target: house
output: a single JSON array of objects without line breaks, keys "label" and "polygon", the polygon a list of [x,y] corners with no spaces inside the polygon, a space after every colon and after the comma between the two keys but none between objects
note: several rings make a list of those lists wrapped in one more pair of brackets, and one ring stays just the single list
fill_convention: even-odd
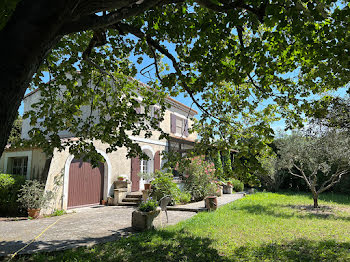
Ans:
[{"label": "house", "polygon": [[[180,151],[192,148],[197,137],[196,133],[189,133],[188,129],[193,123],[193,117],[197,114],[195,110],[171,98],[167,98],[167,102],[172,106],[165,111],[164,119],[160,124],[161,129],[171,135],[169,140],[159,140],[159,131],[153,131],[152,137],[146,139],[142,137],[131,137],[133,141],[137,142],[150,159],[141,161],[137,158],[128,159],[126,156],[127,152],[126,147],[110,153],[106,153],[107,145],[98,140],[93,142],[98,152],[104,157],[105,161],[97,168],[93,168],[90,164],[77,159],[66,150],[60,152],[56,149],[51,156],[46,155],[40,148],[25,148],[17,149],[6,148],[0,160],[0,171],[6,173],[22,174],[28,179],[36,179],[47,182],[45,190],[54,192],[56,197],[52,201],[50,209],[66,209],[97,204],[113,194],[114,183],[120,175],[126,177],[131,183],[131,191],[138,191],[143,189],[143,182],[137,175],[140,171],[150,173],[162,167],[164,161],[161,154],[164,151],[175,150]],[[24,112],[28,111],[33,103],[37,102],[40,98],[40,90],[36,89],[24,97]],[[24,119],[22,129],[22,138],[28,138],[28,132],[31,128],[29,119]],[[78,139],[64,132],[59,136],[63,139]]]}]

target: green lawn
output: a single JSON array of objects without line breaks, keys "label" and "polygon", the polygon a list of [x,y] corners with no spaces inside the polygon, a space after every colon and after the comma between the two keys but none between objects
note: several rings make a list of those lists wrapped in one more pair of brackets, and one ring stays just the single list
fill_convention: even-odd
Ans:
[{"label": "green lawn", "polygon": [[81,248],[63,252],[40,254],[19,257],[18,259],[24,261],[131,261],[288,261],[350,261],[350,196],[326,195],[321,198],[320,204],[322,208],[316,212],[308,207],[312,204],[312,199],[307,195],[295,194],[257,193],[227,205],[212,213],[200,213],[191,219],[158,231],[152,231],[133,235],[119,241],[98,245],[92,248]]}]

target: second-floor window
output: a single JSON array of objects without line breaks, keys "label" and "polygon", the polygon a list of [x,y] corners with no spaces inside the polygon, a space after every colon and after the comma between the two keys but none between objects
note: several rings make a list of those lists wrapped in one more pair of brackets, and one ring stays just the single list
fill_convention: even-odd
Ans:
[{"label": "second-floor window", "polygon": [[176,133],[178,134],[182,134],[184,131],[184,120],[180,118],[176,118]]},{"label": "second-floor window", "polygon": [[182,136],[187,137],[188,135],[188,120],[185,118],[178,116],[174,114],[171,114],[171,133],[172,133],[178,136]]}]

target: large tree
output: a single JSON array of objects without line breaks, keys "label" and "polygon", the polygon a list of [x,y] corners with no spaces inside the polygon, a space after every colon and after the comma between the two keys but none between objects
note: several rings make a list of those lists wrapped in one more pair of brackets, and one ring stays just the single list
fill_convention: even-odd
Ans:
[{"label": "large tree", "polygon": [[[76,118],[63,119],[69,114],[80,116],[79,109],[89,102],[94,109],[100,101],[114,110],[112,118],[105,111],[106,121],[90,130],[87,122],[79,125],[83,131],[75,130],[77,136],[87,139],[97,138],[112,144],[110,151],[122,146],[133,147],[126,131],[138,132],[148,129],[147,122],[142,126],[132,124],[143,118],[128,107],[140,105],[130,94],[139,88],[135,84],[124,87],[126,76],[136,76],[137,70],[130,56],[137,56],[139,64],[146,55],[153,59],[153,78],[149,83],[155,92],[143,91],[145,108],[159,101],[164,106],[164,96],[186,92],[203,113],[200,125],[214,127],[202,141],[211,142],[216,133],[226,132],[225,140],[235,145],[235,130],[263,130],[261,134],[271,137],[271,130],[261,115],[278,112],[289,119],[291,124],[300,124],[300,112],[312,113],[308,96],[344,86],[349,83],[349,6],[347,1],[336,1],[276,0],[272,1],[238,0],[198,0],[194,1],[174,0],[135,0],[105,1],[83,0],[45,1],[14,0],[3,2],[0,24],[0,74],[2,94],[0,104],[0,153],[2,153],[23,96],[30,85],[39,86],[44,94],[43,106],[36,106],[48,115],[43,125],[51,136],[49,148],[58,146],[59,142],[56,135],[59,130],[75,124]],[[77,150],[91,148],[83,139],[68,145]],[[56,80],[44,85],[40,78],[45,70]],[[114,98],[124,98],[111,105],[103,95],[112,92]],[[57,94],[59,85],[67,85],[68,91],[63,94]],[[108,136],[113,126],[123,126],[127,127]],[[115,86],[106,86],[101,79],[104,74]],[[66,105],[54,99],[64,94]],[[241,118],[250,118],[251,114],[256,121],[241,122]],[[264,100],[273,103],[273,107],[263,105]],[[33,124],[40,115],[31,114]],[[76,85],[78,78],[90,79]],[[94,90],[90,85],[92,80],[99,90]],[[78,66],[81,72],[79,77],[74,74]],[[36,130],[31,134],[35,137],[41,130]],[[44,136],[39,139],[44,147]],[[146,71],[151,67],[146,67],[141,73]],[[120,117],[118,112],[125,112]],[[151,126],[156,129],[156,122]]]}]

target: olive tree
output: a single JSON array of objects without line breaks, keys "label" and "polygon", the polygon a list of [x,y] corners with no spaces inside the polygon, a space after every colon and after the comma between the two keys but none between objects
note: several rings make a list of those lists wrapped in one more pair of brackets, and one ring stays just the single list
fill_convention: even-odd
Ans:
[{"label": "olive tree", "polygon": [[350,137],[346,134],[334,131],[330,131],[319,135],[309,136],[304,135],[301,133],[295,133],[278,141],[278,153],[280,157],[279,162],[280,168],[286,168],[291,175],[303,179],[306,183],[312,194],[314,202],[314,208],[318,208],[318,198],[320,194],[329,189],[341,180],[342,177],[350,174]]}]

